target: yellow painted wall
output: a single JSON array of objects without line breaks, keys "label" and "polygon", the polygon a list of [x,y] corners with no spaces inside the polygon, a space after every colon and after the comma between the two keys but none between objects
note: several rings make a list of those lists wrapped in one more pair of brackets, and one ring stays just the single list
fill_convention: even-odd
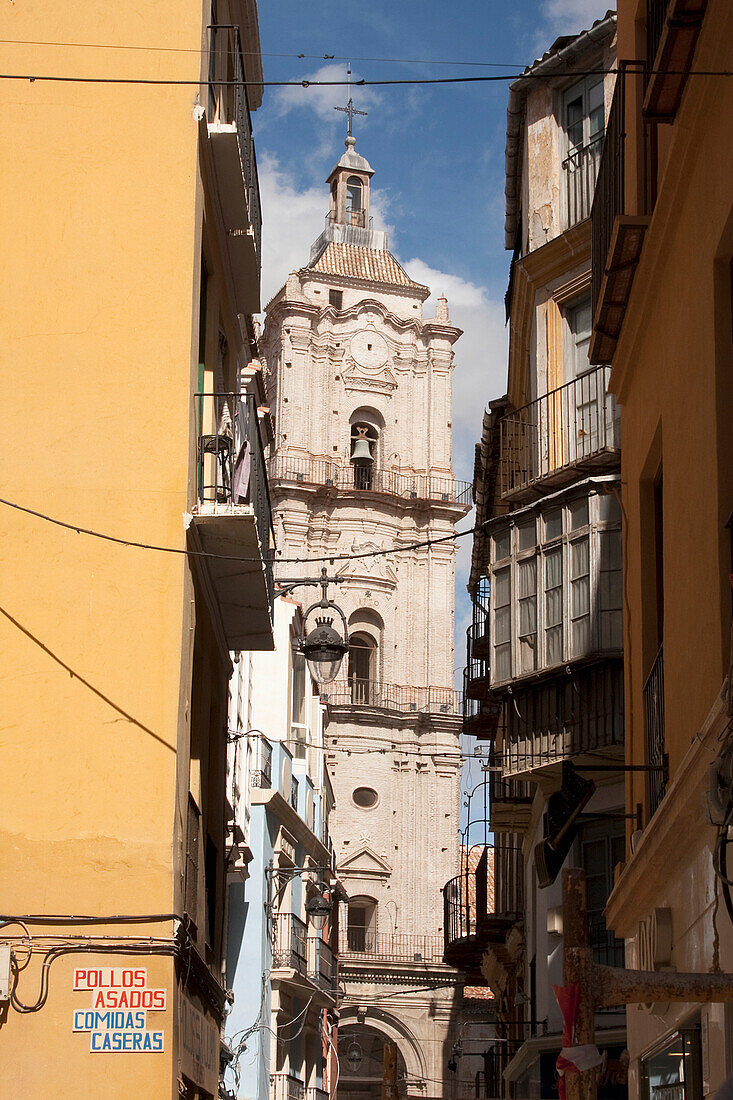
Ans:
[{"label": "yellow painted wall", "polygon": [[[690,78],[673,128],[662,128],[665,168],[615,358],[612,385],[622,401],[622,445],[626,572],[627,751],[633,760],[644,760],[643,683],[656,653],[656,633],[649,609],[653,603],[652,572],[644,567],[643,546],[649,534],[649,512],[644,510],[645,488],[656,469],[660,447],[664,481],[664,640],[665,730],[672,776],[711,706],[728,670],[731,611],[729,533],[724,527],[733,508],[733,458],[731,438],[733,407],[733,330],[731,323],[729,262],[733,256],[733,148],[723,137],[733,124],[733,95],[728,81]],[[699,69],[730,68],[733,63],[733,10],[725,0],[711,0],[693,64]],[[634,3],[619,4],[619,51],[629,50],[634,37]],[[638,775],[629,780],[629,805],[644,800],[644,779]]]},{"label": "yellow painted wall", "polygon": [[[196,375],[201,198],[197,169],[197,125],[192,116],[196,88],[56,83],[38,81],[3,84],[3,292],[0,298],[4,401],[0,496],[35,510],[119,537],[182,549],[190,467],[190,397]],[[2,750],[0,777],[0,868],[4,913],[130,914],[173,911],[175,896],[173,849],[176,756],[186,708],[180,685],[190,660],[193,593],[186,558],[116,545],[67,530],[0,505],[0,619]],[[204,14],[199,0],[170,4],[145,0],[134,5],[25,2],[4,7],[3,38],[66,43],[117,43],[146,49],[105,49],[7,44],[0,46],[2,72],[199,79]],[[166,1055],[88,1055],[88,1036],[71,1034],[71,1017],[82,996],[70,990],[75,955],[52,964],[48,1005],[38,1014],[0,1016],[0,1060],[3,1096],[172,1097],[175,1086],[171,1014],[166,1017]],[[19,995],[33,1001],[40,985],[36,960],[20,977]],[[146,960],[145,964],[174,999],[171,962]],[[168,923],[151,927],[152,935],[170,935]],[[106,925],[100,933],[131,932]],[[123,960],[97,957],[108,966]]]}]

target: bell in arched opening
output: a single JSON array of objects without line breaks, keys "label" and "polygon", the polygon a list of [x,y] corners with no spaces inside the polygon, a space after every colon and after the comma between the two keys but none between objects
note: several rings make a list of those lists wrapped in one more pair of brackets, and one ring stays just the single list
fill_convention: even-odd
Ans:
[{"label": "bell in arched opening", "polygon": [[352,427],[351,438],[351,461],[354,471],[354,486],[358,489],[369,489],[373,487],[374,454],[377,438],[375,429],[370,426],[362,424],[356,424]]}]

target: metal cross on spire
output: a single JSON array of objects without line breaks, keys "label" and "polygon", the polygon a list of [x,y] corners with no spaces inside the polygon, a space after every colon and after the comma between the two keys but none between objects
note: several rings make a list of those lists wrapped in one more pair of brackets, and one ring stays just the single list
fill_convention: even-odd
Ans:
[{"label": "metal cross on spire", "polygon": [[367,116],[368,112],[356,109],[353,104],[351,93],[351,67],[349,60],[347,71],[348,89],[349,97],[346,107],[336,107],[333,109],[347,114],[348,122],[347,137],[353,137],[352,129],[353,127],[353,119],[355,115]]}]

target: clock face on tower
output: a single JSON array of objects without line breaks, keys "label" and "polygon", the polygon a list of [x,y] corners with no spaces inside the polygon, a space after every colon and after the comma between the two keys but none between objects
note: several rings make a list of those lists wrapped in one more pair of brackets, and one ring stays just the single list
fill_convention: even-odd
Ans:
[{"label": "clock face on tower", "polygon": [[366,329],[355,333],[351,340],[350,349],[351,356],[358,365],[367,370],[376,370],[384,366],[388,359],[389,351],[387,343],[383,336],[372,329]]}]

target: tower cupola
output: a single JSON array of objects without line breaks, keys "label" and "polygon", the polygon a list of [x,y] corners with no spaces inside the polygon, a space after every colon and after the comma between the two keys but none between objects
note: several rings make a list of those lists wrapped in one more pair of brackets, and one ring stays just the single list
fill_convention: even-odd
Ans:
[{"label": "tower cupola", "polygon": [[329,218],[331,222],[365,229],[370,229],[369,200],[370,177],[374,174],[369,162],[355,151],[355,139],[350,132],[345,141],[346,151],[333,169],[326,182],[330,185],[330,205]]}]

